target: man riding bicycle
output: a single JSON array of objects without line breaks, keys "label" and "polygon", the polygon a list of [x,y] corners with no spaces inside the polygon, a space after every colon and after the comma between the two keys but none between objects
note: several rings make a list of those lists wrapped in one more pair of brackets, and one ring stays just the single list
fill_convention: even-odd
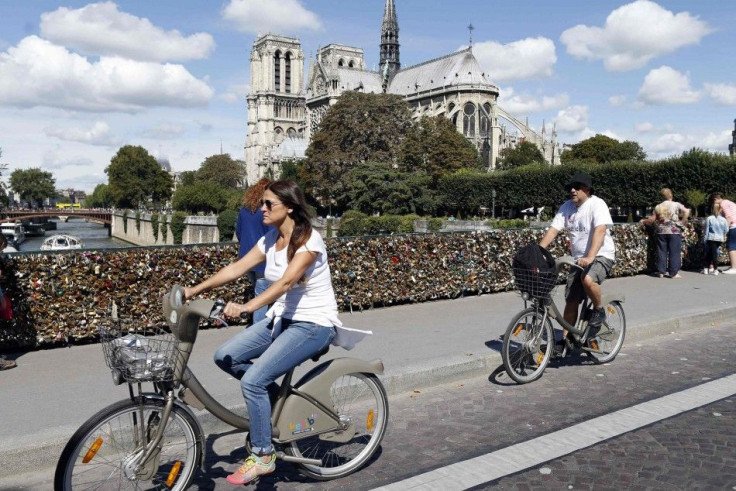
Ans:
[{"label": "man riding bicycle", "polygon": [[[602,324],[606,317],[602,306],[600,285],[609,274],[615,259],[615,246],[610,234],[610,228],[613,223],[608,207],[604,201],[593,194],[591,177],[584,173],[577,173],[565,187],[570,193],[571,198],[562,205],[555,216],[550,227],[538,244],[547,249],[561,231],[566,231],[572,256],[583,270],[577,270],[568,277],[564,318],[568,323],[574,325],[577,321],[579,307],[586,295],[591,299],[594,309],[588,321],[589,328],[595,332]],[[556,352],[563,357],[568,350],[567,331],[565,330],[562,338],[556,345]]]}]

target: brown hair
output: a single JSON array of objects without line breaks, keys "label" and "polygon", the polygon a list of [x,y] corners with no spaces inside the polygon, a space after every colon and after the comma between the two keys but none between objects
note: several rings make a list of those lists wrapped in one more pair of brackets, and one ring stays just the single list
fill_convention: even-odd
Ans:
[{"label": "brown hair", "polygon": [[262,199],[263,193],[266,188],[271,182],[268,178],[262,178],[246,190],[243,197],[243,206],[253,212],[257,211],[260,206],[260,200]]},{"label": "brown hair", "polygon": [[0,252],[8,246],[8,242],[6,238],[3,234],[0,234]]},{"label": "brown hair", "polygon": [[661,196],[666,200],[672,200],[673,198],[673,194],[670,188],[662,188],[660,192]]},{"label": "brown hair", "polygon": [[295,223],[287,250],[287,258],[290,262],[298,249],[304,245],[311,235],[312,231],[311,221],[312,215],[312,211],[307,203],[303,193],[299,187],[294,181],[288,180],[281,180],[279,181],[271,182],[264,188],[275,194],[286,207],[291,209],[289,216],[293,219]]}]

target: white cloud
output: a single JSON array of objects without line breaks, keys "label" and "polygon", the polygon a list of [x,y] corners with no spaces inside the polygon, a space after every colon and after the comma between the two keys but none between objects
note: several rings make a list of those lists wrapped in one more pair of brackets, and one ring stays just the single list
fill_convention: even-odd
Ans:
[{"label": "white cloud", "polygon": [[706,83],[704,86],[705,90],[716,103],[723,105],[736,105],[736,86],[727,84],[712,84]]},{"label": "white cloud", "polygon": [[690,86],[689,73],[684,74],[668,66],[663,66],[659,68],[651,70],[647,75],[639,92],[638,98],[639,102],[649,105],[686,104],[697,102],[701,97],[700,92],[692,89]]},{"label": "white cloud", "polygon": [[506,81],[522,79],[548,77],[553,74],[553,68],[557,60],[554,43],[549,39],[542,37],[528,38],[506,44],[502,44],[494,41],[484,41],[473,45],[473,53],[490,78],[495,81]]},{"label": "white cloud", "polygon": [[173,139],[178,137],[185,133],[186,129],[183,125],[174,123],[163,123],[157,125],[142,132],[142,136],[155,139]]},{"label": "white cloud", "polygon": [[568,133],[572,133],[585,130],[588,123],[588,106],[574,105],[558,112],[557,116],[554,120],[558,131]]},{"label": "white cloud", "polygon": [[[87,157],[63,157],[59,149],[52,150],[49,150],[44,153],[42,159],[42,169],[47,171],[54,170],[59,170],[80,167],[87,169],[92,169],[94,165],[93,161]],[[66,173],[59,173],[55,173],[55,177],[59,175],[66,175]],[[57,179],[57,188],[59,183]]]},{"label": "white cloud", "polygon": [[610,105],[616,107],[621,106],[626,103],[627,99],[628,98],[624,95],[616,95],[608,98],[608,101]]},{"label": "white cloud", "polygon": [[153,25],[149,20],[119,11],[117,6],[114,2],[92,3],[80,9],[72,9],[61,7],[55,11],[42,14],[40,28],[42,36],[54,43],[75,49],[87,54],[124,57],[142,61],[156,61],[185,60],[206,58],[214,49],[215,43],[211,35],[204,33],[197,33],[186,37],[176,30],[165,31]]},{"label": "white cloud", "polygon": [[561,42],[566,45],[568,53],[574,57],[590,60],[602,60],[607,71],[626,71],[642,67],[655,57],[673,52],[683,47],[699,43],[702,38],[714,30],[705,22],[687,12],[674,13],[649,0],[638,0],[615,9],[609,14],[603,27],[578,25],[563,32],[560,38]]},{"label": "white cloud", "polygon": [[657,126],[652,123],[647,121],[648,122],[639,123],[635,125],[635,129],[637,133],[656,133],[673,132],[675,127],[671,124],[665,124],[661,126]]},{"label": "white cloud", "polygon": [[304,7],[299,0],[230,0],[221,13],[224,19],[234,22],[239,30],[256,34],[271,32],[289,32],[301,30],[319,30],[323,27],[321,21],[317,15]]},{"label": "white cloud", "polygon": [[154,106],[191,107],[205,105],[213,97],[213,90],[204,82],[194,77],[182,65],[141,62],[114,57],[102,57],[96,62],[91,62],[83,57],[35,36],[25,37],[18,45],[0,54],[0,104],[24,107],[45,106],[94,112],[113,111],[135,112]]},{"label": "white cloud", "polygon": [[500,91],[499,103],[503,109],[512,114],[528,114],[563,107],[570,103],[568,95],[563,93],[552,96],[544,96],[538,97],[528,94],[515,94],[513,88],[509,87]]},{"label": "white cloud", "polygon": [[109,125],[103,121],[97,121],[91,128],[63,127],[63,128],[54,126],[45,128],[44,131],[47,136],[54,137],[63,140],[102,146],[117,146],[121,144],[122,140],[111,133]]},{"label": "white cloud", "polygon": [[662,135],[651,143],[645,146],[646,152],[652,154],[650,157],[664,157],[669,155],[678,154],[691,149],[695,147],[711,151],[723,153],[727,152],[729,143],[731,143],[731,133],[728,129],[718,132],[709,132],[704,134],[686,133],[688,134],[676,133],[669,133]]},{"label": "white cloud", "polygon": [[245,100],[245,96],[250,92],[250,84],[244,84],[242,85],[233,85],[228,87],[227,92],[219,95],[218,97],[226,102],[231,103],[242,102]]}]

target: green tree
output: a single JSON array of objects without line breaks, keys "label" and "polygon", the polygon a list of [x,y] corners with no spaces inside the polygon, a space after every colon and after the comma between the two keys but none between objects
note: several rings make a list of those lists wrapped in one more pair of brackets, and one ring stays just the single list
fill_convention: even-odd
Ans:
[{"label": "green tree", "polygon": [[127,145],[120,148],[105,171],[108,175],[108,188],[113,202],[117,207],[126,208],[137,208],[150,202],[155,205],[163,203],[171,197],[172,189],[172,180],[169,174],[161,168],[153,156],[149,154],[147,150],[140,146]]},{"label": "green tree", "polygon": [[90,208],[110,208],[114,203],[107,184],[98,184],[92,193],[85,201],[85,205]]},{"label": "green tree", "polygon": [[527,141],[524,141],[515,147],[507,147],[500,151],[499,158],[495,167],[499,170],[506,170],[534,163],[545,163],[543,154],[535,144]]},{"label": "green tree", "polygon": [[227,190],[222,188],[219,184],[208,181],[198,181],[191,185],[187,186],[180,186],[173,195],[172,202],[172,206],[174,210],[185,211],[192,214],[213,212],[218,213],[226,208],[230,194]]},{"label": "green tree", "polygon": [[[408,103],[400,96],[388,94],[370,94],[348,91],[327,111],[311,141],[306,153],[307,158],[300,170],[300,176],[304,181],[307,192],[313,196],[324,206],[344,194],[347,170],[359,163],[369,161],[395,163],[399,160],[401,142],[411,125],[411,115]],[[336,203],[341,207],[345,203]]]},{"label": "green tree", "polygon": [[615,139],[601,134],[596,135],[571,146],[570,149],[562,153],[561,158],[562,163],[569,163],[573,161],[581,161],[591,163],[609,163],[615,161],[623,161],[627,160],[641,162],[646,159],[646,154],[638,143],[631,141],[625,141],[622,143]]},{"label": "green tree", "polygon": [[443,174],[453,172],[462,168],[480,168],[480,162],[477,150],[463,135],[459,133],[451,121],[442,115],[433,117],[423,117],[409,128],[401,145],[401,152],[399,168],[407,172],[422,171],[431,176],[434,184]]},{"label": "green tree", "polygon": [[689,189],[684,192],[684,202],[692,208],[694,217],[697,217],[699,208],[706,204],[708,196],[705,192],[699,190],[693,189]]},{"label": "green tree", "polygon": [[179,176],[179,184],[183,186],[191,185],[195,183],[197,179],[196,180],[197,171],[183,171]]},{"label": "green tree", "polygon": [[[4,184],[3,186],[0,186],[0,208],[8,206],[9,202],[9,201]],[[0,148],[0,159],[2,156],[2,148]],[[2,174],[0,171],[0,176],[2,176]]]},{"label": "green tree", "polygon": [[228,154],[218,154],[207,157],[196,173],[196,181],[213,182],[226,189],[236,189],[241,187],[245,174],[244,162],[235,160]]},{"label": "green tree", "polygon": [[44,171],[39,168],[31,168],[29,169],[16,169],[11,174],[9,182],[12,189],[20,195],[23,200],[30,204],[34,203],[41,207],[44,199],[56,197],[55,180],[50,172]]}]

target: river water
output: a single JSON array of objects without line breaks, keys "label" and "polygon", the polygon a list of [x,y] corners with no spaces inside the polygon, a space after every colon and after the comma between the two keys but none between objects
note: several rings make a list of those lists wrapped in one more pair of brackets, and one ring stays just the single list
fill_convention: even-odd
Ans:
[{"label": "river water", "polygon": [[82,240],[84,249],[111,249],[127,247],[131,247],[134,245],[116,238],[110,237],[108,233],[109,229],[104,227],[101,223],[89,222],[78,219],[72,219],[65,223],[57,220],[51,220],[57,224],[57,230],[47,230],[44,237],[29,237],[19,246],[19,252],[39,251],[44,240],[56,234],[65,234],[74,236]]}]

